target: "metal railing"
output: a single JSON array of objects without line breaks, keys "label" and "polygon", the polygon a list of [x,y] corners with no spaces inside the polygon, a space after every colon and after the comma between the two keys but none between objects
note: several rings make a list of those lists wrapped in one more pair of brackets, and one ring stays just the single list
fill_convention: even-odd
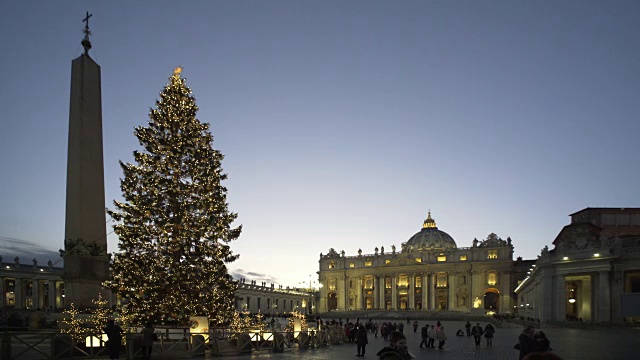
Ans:
[{"label": "metal railing", "polygon": [[[324,330],[313,330],[302,332],[287,332],[266,330],[238,333],[222,329],[216,329],[206,333],[191,333],[186,329],[176,329],[172,332],[166,331],[158,331],[159,338],[152,346],[153,357],[175,359],[202,356],[217,356],[234,355],[255,352],[280,352],[321,347],[326,345],[347,342],[343,328],[327,326]],[[85,341],[76,341],[70,335],[52,331],[3,331],[0,335],[0,359],[7,360],[108,358],[108,350],[102,334],[94,333],[85,333]],[[121,347],[121,358],[133,359],[142,357],[142,335],[138,333],[126,333],[126,344]]]}]

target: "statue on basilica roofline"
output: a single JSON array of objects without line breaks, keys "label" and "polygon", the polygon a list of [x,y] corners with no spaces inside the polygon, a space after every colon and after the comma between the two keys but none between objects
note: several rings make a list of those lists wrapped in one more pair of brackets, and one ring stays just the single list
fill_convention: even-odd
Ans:
[{"label": "statue on basilica roofline", "polygon": [[380,249],[380,253],[383,254],[384,254],[384,247],[383,245]]},{"label": "statue on basilica roofline", "polygon": [[396,252],[396,246],[394,245],[392,245],[391,249],[392,247],[392,253],[395,254]]},{"label": "statue on basilica roofline", "polygon": [[[479,247],[497,247],[506,246],[508,245],[507,241],[504,240],[494,233],[490,233],[485,240],[481,241],[479,245]],[[474,247],[475,247],[477,243],[477,239],[474,239]]]}]

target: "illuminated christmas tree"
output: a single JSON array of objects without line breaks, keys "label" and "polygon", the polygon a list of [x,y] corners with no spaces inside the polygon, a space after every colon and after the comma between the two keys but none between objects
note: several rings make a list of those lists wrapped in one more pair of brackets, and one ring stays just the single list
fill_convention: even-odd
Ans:
[{"label": "illuminated christmas tree", "polygon": [[208,316],[214,326],[232,318],[236,283],[228,273],[227,264],[237,259],[227,244],[240,236],[241,226],[231,227],[238,214],[229,211],[226,196],[227,189],[220,183],[227,178],[221,167],[223,155],[213,148],[213,139],[208,125],[196,119],[197,105],[178,67],[174,72],[149,115],[150,120],[146,127],[136,127],[135,133],[143,150],[133,152],[135,164],[120,162],[124,175],[121,184],[124,201],[115,201],[116,210],[108,210],[109,214],[118,222],[113,228],[119,239],[119,253],[115,254],[111,271],[112,279],[104,284],[128,301],[127,312],[133,314],[138,322],[152,321],[159,323],[187,324],[189,316]]},{"label": "illuminated christmas tree", "polygon": [[107,322],[111,315],[111,310],[108,306],[108,300],[102,298],[100,292],[97,299],[93,299],[92,302],[95,308],[91,310],[91,314],[89,318],[89,322],[93,328],[94,334],[100,334],[103,330],[107,323]]},{"label": "illuminated christmas tree", "polygon": [[284,330],[287,332],[294,332],[294,322],[297,318],[300,322],[301,328],[302,331],[306,331],[308,329],[308,325],[306,321],[306,317],[303,313],[296,311],[292,311],[290,317],[286,320],[288,320]]},{"label": "illuminated christmas tree", "polygon": [[87,329],[85,327],[85,321],[79,317],[80,311],[76,308],[72,302],[69,309],[63,311],[61,319],[61,325],[60,329],[61,333],[65,333],[70,335],[75,342],[83,343],[85,339],[87,333]]}]

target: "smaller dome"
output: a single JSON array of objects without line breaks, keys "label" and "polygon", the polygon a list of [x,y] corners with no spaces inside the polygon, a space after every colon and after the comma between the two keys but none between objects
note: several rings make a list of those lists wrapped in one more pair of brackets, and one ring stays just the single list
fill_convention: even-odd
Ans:
[{"label": "smaller dome", "polygon": [[402,251],[405,252],[409,252],[423,250],[439,250],[456,249],[457,246],[453,238],[445,232],[438,229],[435,220],[432,219],[430,211],[429,211],[427,219],[424,221],[422,230],[411,237],[403,246]]}]

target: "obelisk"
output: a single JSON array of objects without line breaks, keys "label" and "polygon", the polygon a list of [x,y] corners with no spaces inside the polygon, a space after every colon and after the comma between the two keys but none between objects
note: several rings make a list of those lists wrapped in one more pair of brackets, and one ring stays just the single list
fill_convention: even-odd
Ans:
[{"label": "obelisk", "polygon": [[107,279],[109,264],[107,253],[103,152],[100,66],[88,55],[91,48],[89,25],[91,15],[87,12],[85,19],[84,38],[82,42],[84,53],[72,61],[70,99],[68,149],[66,201],[64,272],[63,278],[65,282],[64,305],[68,308],[72,302],[76,308],[93,307],[91,299],[96,299],[100,292],[104,298],[108,298],[108,292],[101,287],[102,282]]}]

